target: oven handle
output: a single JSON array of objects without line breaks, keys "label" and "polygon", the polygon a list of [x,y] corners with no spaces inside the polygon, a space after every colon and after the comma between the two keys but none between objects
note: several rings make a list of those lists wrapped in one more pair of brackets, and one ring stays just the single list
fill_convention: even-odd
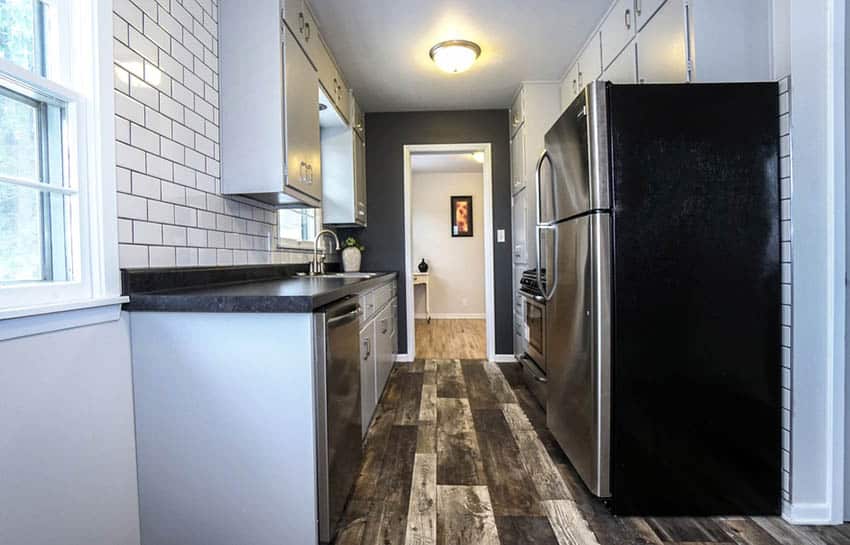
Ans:
[{"label": "oven handle", "polygon": [[536,364],[525,355],[520,355],[518,359],[523,368],[527,369],[534,379],[536,381],[542,383],[547,383],[548,379],[538,371]]}]

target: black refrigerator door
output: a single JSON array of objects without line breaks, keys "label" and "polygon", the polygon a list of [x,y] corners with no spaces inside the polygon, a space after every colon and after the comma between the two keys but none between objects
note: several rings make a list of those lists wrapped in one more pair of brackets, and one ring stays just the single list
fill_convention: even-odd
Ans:
[{"label": "black refrigerator door", "polygon": [[612,490],[614,511],[624,514],[674,515],[775,514],[780,511],[781,453],[780,272],[778,152],[778,89],[774,83],[752,84],[608,86],[614,208],[614,296]]}]

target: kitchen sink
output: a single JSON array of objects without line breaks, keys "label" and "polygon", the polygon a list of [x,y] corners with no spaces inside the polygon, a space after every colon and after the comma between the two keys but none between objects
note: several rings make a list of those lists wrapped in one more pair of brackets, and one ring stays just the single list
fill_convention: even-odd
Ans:
[{"label": "kitchen sink", "polygon": [[[382,273],[368,272],[335,272],[333,273],[329,273],[314,275],[315,277],[319,277],[344,278],[358,278],[365,279],[374,278]],[[298,273],[297,276],[307,276],[307,273]]]}]

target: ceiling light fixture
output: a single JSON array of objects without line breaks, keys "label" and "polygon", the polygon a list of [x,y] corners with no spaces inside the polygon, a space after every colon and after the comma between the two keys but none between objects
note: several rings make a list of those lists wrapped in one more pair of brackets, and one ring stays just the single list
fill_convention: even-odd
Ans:
[{"label": "ceiling light fixture", "polygon": [[430,57],[440,69],[450,73],[456,73],[463,72],[469,69],[481,53],[481,49],[476,43],[465,40],[450,40],[441,42],[433,46],[429,53]]}]

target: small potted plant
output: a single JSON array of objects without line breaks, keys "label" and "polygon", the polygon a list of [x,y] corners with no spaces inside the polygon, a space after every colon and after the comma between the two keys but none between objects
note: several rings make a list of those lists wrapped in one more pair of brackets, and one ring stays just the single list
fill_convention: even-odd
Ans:
[{"label": "small potted plant", "polygon": [[365,251],[365,247],[357,241],[357,239],[353,237],[349,237],[344,240],[342,255],[343,272],[358,272],[360,269],[362,256],[362,252]]}]

